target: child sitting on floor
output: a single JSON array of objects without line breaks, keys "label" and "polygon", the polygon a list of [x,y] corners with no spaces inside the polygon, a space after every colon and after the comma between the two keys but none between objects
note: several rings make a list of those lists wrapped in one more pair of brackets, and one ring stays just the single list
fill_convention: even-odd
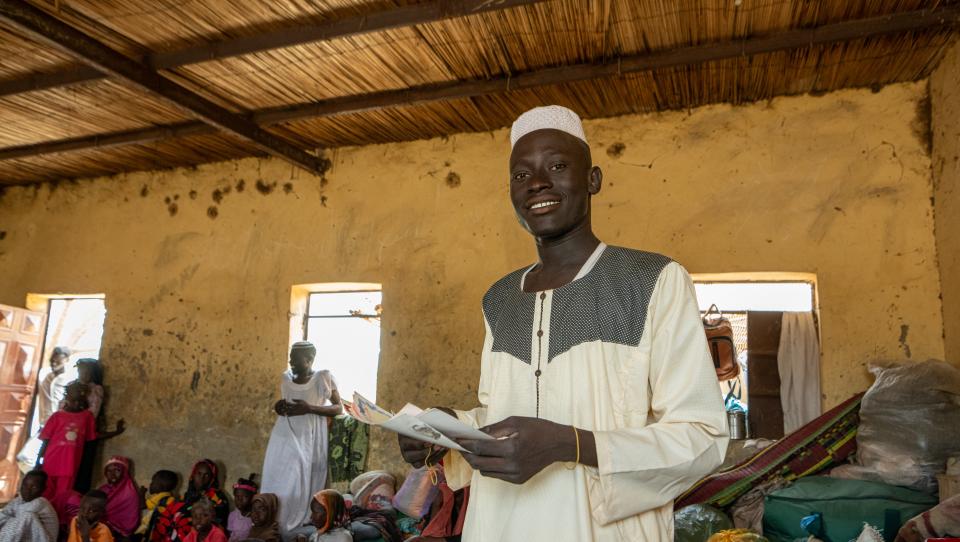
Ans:
[{"label": "child sitting on floor", "polygon": [[178,476],[175,472],[168,470],[159,470],[152,476],[149,490],[141,485],[140,490],[144,504],[141,516],[141,521],[134,538],[148,541],[159,516],[163,513],[167,506],[177,500],[173,493],[178,483]]},{"label": "child sitting on floor", "polygon": [[250,517],[253,525],[248,535],[249,539],[259,540],[263,542],[281,542],[281,538],[277,518],[277,514],[279,506],[279,501],[277,495],[270,493],[259,493],[252,498],[251,512]]},{"label": "child sitting on floor", "polygon": [[237,483],[233,485],[233,492],[235,509],[228,515],[227,528],[230,534],[229,542],[238,542],[247,539],[253,523],[250,517],[253,497],[258,493],[258,487],[254,480],[255,474],[251,474],[248,479],[240,478]]},{"label": "child sitting on floor", "polygon": [[190,532],[184,540],[184,542],[228,542],[226,535],[221,527],[214,523],[215,511],[214,503],[209,499],[204,497],[194,503],[191,509],[192,524],[192,528]]},{"label": "child sitting on floor", "polygon": [[45,472],[38,470],[29,471],[23,478],[18,496],[0,510],[0,541],[57,542],[59,525],[56,514],[52,506],[42,495],[46,487],[47,477]]},{"label": "child sitting on floor", "polygon": [[297,536],[297,542],[353,542],[352,533],[344,527],[349,519],[343,497],[339,492],[331,489],[318,491],[313,497],[310,504],[311,520],[316,530],[308,539],[302,535]]},{"label": "child sitting on floor", "polygon": [[214,506],[214,522],[222,528],[226,524],[229,514],[229,505],[226,494],[220,489],[217,464],[209,459],[203,459],[194,465],[184,497],[181,501],[170,504],[158,518],[150,539],[155,542],[161,542],[185,540],[192,528],[191,507],[198,501],[205,498]]},{"label": "child sitting on floor", "polygon": [[98,488],[108,496],[103,521],[109,527],[116,537],[125,540],[130,537],[139,525],[140,519],[140,495],[137,487],[131,476],[130,470],[131,464],[129,458],[121,456],[113,456],[105,463],[104,472],[106,483]]},{"label": "child sitting on floor", "polygon": [[104,513],[106,505],[106,494],[98,490],[93,490],[84,495],[80,502],[78,515],[70,521],[68,542],[113,542],[114,538],[107,525],[100,521]]}]

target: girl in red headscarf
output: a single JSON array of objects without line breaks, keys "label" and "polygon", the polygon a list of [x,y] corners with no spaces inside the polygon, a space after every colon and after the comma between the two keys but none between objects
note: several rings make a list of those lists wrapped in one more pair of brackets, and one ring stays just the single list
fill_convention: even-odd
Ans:
[{"label": "girl in red headscarf", "polygon": [[151,536],[153,542],[184,540],[192,530],[191,508],[195,503],[204,498],[208,499],[213,506],[214,510],[213,522],[220,527],[225,527],[228,521],[229,507],[226,494],[220,489],[217,466],[211,459],[203,459],[195,464],[192,471],[187,490],[182,501],[169,506],[165,509],[158,521]]},{"label": "girl in red headscarf", "polygon": [[140,499],[138,489],[130,475],[130,459],[120,456],[113,456],[105,463],[104,474],[107,482],[98,489],[106,494],[107,498],[103,520],[113,533],[125,538],[131,535],[140,523]]}]

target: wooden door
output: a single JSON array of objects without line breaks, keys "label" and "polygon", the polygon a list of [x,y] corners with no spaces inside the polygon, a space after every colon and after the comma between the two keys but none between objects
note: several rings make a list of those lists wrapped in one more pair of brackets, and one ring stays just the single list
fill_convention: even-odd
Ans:
[{"label": "wooden door", "polygon": [[35,387],[41,359],[46,314],[0,304],[0,502],[9,502],[17,494],[20,471],[15,458],[27,435],[28,420],[33,401]]},{"label": "wooden door", "polygon": [[782,312],[750,311],[747,316],[748,342],[747,368],[748,390],[748,413],[750,438],[780,439],[783,435],[783,412],[781,400],[779,368],[777,360],[781,333]]}]

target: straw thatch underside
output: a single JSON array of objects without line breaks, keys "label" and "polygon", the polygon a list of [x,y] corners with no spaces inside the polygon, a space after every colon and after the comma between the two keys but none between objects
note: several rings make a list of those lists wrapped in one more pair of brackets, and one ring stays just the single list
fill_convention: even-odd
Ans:
[{"label": "straw thatch underside", "polygon": [[[237,112],[431,84],[496,77],[577,63],[608,61],[613,58],[946,5],[942,2],[911,0],[741,0],[637,0],[554,0],[528,6],[184,66],[167,72],[177,81]],[[307,149],[408,140],[505,127],[522,109],[554,102],[573,107],[588,118],[670,109],[682,109],[709,103],[758,101],[780,95],[826,91],[847,87],[870,87],[925,78],[935,66],[953,35],[942,28],[740,58],[456,100],[400,106],[288,123],[268,128]],[[412,2],[341,0],[218,0],[61,0],[58,12],[51,2],[32,2],[130,57],[264,32],[309,20],[326,21],[389,9]],[[103,80],[0,97],[0,148],[162,125],[193,119],[188,112],[122,82]],[[0,161],[0,183],[20,183],[179,166],[260,154],[253,146],[229,135],[213,134],[154,142]],[[61,70],[78,63],[49,45],[42,45],[0,25],[0,80]]]}]

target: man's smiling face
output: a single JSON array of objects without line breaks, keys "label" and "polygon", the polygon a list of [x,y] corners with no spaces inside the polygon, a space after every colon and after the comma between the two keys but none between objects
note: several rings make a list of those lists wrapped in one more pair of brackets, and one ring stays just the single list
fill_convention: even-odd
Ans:
[{"label": "man's smiling face", "polygon": [[583,226],[590,226],[590,196],[600,191],[601,177],[599,168],[592,167],[589,149],[583,141],[563,131],[551,129],[542,129],[526,134],[516,142],[510,157],[510,192],[513,205],[519,221],[537,239],[558,238]]}]

